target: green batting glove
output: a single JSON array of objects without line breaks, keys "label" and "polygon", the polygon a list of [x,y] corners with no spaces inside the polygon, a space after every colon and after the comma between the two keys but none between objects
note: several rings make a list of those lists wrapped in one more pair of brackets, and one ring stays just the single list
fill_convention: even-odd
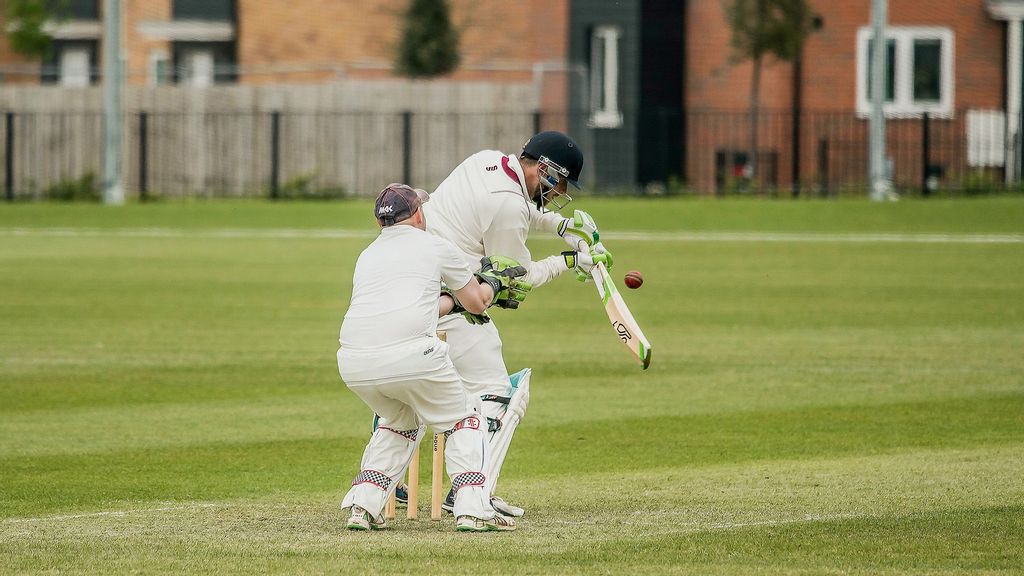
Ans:
[{"label": "green batting glove", "polygon": [[600,242],[600,235],[595,221],[587,212],[580,210],[575,210],[572,218],[563,219],[556,229],[558,236],[562,237],[571,248],[576,251],[589,251],[589,248]]},{"label": "green batting glove", "polygon": [[588,252],[565,251],[561,253],[565,264],[568,270],[575,270],[577,280],[581,282],[585,282],[592,279],[591,270],[596,263],[601,262],[607,267],[611,261],[611,257],[609,253],[595,254]]},{"label": "green batting glove", "polygon": [[605,256],[606,260],[604,263],[606,267],[610,270],[613,266],[613,260],[612,253],[605,248],[601,242],[598,242],[591,247],[591,254],[596,256],[600,254]]}]

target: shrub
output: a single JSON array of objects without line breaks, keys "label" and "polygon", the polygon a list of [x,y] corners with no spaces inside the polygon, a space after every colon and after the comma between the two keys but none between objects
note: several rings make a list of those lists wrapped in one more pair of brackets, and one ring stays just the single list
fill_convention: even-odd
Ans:
[{"label": "shrub", "polygon": [[43,198],[57,201],[70,202],[100,202],[103,197],[98,185],[95,172],[89,171],[76,179],[64,178],[44,189],[42,193]]}]

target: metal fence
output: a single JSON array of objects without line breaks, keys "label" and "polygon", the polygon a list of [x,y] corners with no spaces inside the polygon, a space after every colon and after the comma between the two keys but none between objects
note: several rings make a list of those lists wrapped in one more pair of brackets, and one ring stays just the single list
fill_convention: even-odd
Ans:
[{"label": "metal fence", "polygon": [[[766,111],[759,114],[756,160],[752,175],[747,165],[751,147],[751,120],[746,112],[697,111],[686,115],[686,180],[694,189],[718,194],[745,193],[828,196],[866,194],[869,158],[869,136],[868,119],[852,112],[805,112],[798,117],[787,111]],[[1008,139],[1005,134],[1020,132],[1008,130],[1005,113],[997,110],[960,110],[948,117],[937,118],[926,115],[888,120],[886,143],[889,173],[896,190],[904,194],[965,194],[1002,189],[1007,186],[1007,173],[1020,174],[1012,168],[1020,165],[1020,138]]]},{"label": "metal fence", "polygon": [[[390,181],[408,181],[427,188],[437,185],[459,161],[477,150],[492,148],[514,153],[535,130],[585,125],[587,121],[556,114],[475,112],[251,111],[133,112],[125,120],[123,168],[127,193],[140,197],[334,197],[371,194]],[[591,128],[575,135],[588,155],[588,170],[596,172],[594,192],[799,195],[826,197],[867,194],[868,121],[850,112],[809,112],[796,117],[787,111],[764,111],[759,115],[756,163],[750,172],[751,121],[748,113],[701,110],[682,115],[659,114],[659,122],[681,128],[664,132]],[[962,110],[947,118],[920,117],[888,121],[887,148],[895,189],[904,194],[966,194],[1007,189],[1007,174],[1019,174],[1020,140],[1007,139],[1006,116],[1000,111]],[[8,200],[65,195],[68,187],[95,185],[101,170],[101,114],[93,111],[0,112],[0,183]],[[651,150],[657,155],[652,175]],[[628,171],[630,183],[617,177]]]}]

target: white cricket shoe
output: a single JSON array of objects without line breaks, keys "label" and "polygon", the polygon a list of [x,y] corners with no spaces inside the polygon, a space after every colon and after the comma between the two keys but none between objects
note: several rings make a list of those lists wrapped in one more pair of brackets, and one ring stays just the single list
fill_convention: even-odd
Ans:
[{"label": "white cricket shoe", "polygon": [[525,513],[524,509],[506,502],[500,497],[492,496],[490,500],[492,507],[499,513],[505,516],[517,517],[522,517]]},{"label": "white cricket shoe", "polygon": [[456,530],[462,532],[512,531],[516,529],[516,523],[514,519],[503,516],[497,513],[492,519],[486,520],[467,515],[459,516],[456,523]]},{"label": "white cricket shoe", "polygon": [[368,511],[357,505],[351,506],[351,515],[346,526],[350,530],[362,531],[371,530],[381,530],[387,528],[387,523],[383,518],[376,520],[370,515]]}]

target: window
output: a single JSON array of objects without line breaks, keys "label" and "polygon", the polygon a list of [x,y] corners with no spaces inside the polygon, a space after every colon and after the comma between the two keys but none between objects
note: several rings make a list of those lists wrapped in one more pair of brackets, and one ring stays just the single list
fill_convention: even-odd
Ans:
[{"label": "window", "polygon": [[218,83],[228,83],[237,81],[234,42],[173,42],[174,78],[176,82],[198,87],[203,87]]},{"label": "window", "polygon": [[45,84],[56,84],[69,87],[79,87],[88,86],[98,81],[98,70],[97,63],[98,43],[94,41],[76,41],[54,40],[52,44],[52,52],[51,57],[43,62],[41,82]]},{"label": "window", "polygon": [[47,6],[51,14],[58,14],[60,18],[66,18],[82,20],[99,20],[99,0],[48,0]]},{"label": "window", "polygon": [[180,20],[202,20],[235,21],[235,8],[233,0],[173,0],[173,18]]},{"label": "window", "polygon": [[590,126],[600,128],[616,128],[622,125],[622,115],[618,103],[619,65],[619,41],[622,31],[616,26],[600,26],[593,29],[590,40],[590,95],[591,107]]},{"label": "window", "polygon": [[[953,34],[949,29],[929,27],[889,27],[886,32],[887,72],[885,80],[885,112],[887,116],[918,116],[924,113],[940,116],[951,116],[953,112]],[[875,43],[870,26],[859,29],[857,41],[857,111],[862,116],[870,114],[872,89],[870,81]]]},{"label": "window", "polygon": [[87,48],[80,46],[64,49],[60,55],[60,83],[63,86],[74,87],[82,87],[90,85],[90,54]]}]

